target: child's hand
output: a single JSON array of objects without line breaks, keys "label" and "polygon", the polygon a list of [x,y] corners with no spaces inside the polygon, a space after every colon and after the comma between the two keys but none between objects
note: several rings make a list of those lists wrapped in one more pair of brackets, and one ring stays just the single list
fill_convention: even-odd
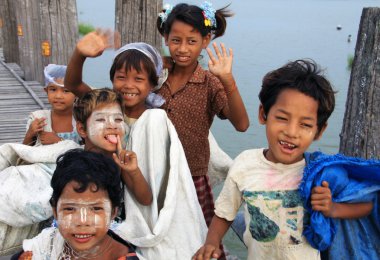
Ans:
[{"label": "child's hand", "polygon": [[43,145],[47,145],[57,143],[63,139],[56,135],[56,133],[52,132],[41,131],[39,134],[40,140]]},{"label": "child's hand", "polygon": [[227,77],[231,78],[232,72],[232,67],[233,53],[231,48],[229,48],[229,55],[227,52],[225,47],[223,43],[220,44],[222,51],[221,53],[216,43],[214,41],[213,46],[217,57],[214,57],[214,56],[210,48],[206,49],[210,59],[208,64],[210,72],[219,78],[223,83],[223,79]]},{"label": "child's hand", "polygon": [[35,118],[37,119],[33,120],[29,127],[28,132],[28,134],[32,137],[36,137],[39,132],[43,131],[44,127],[46,124],[45,122],[46,118]]},{"label": "child's hand", "polygon": [[97,29],[95,32],[91,32],[87,34],[77,43],[76,47],[80,54],[86,57],[96,57],[101,55],[107,48],[111,48],[113,47],[118,48],[120,44],[119,43],[120,38],[118,33],[107,30]]},{"label": "child's hand", "polygon": [[221,253],[221,251],[217,246],[210,244],[206,244],[200,248],[194,255],[192,258],[192,260],[207,260],[216,258],[216,259],[220,257]]},{"label": "child's hand", "polygon": [[138,166],[137,157],[135,153],[131,151],[128,151],[122,148],[120,137],[118,134],[117,139],[118,143],[117,144],[117,155],[115,152],[113,155],[113,159],[122,170],[122,173],[125,172],[129,175],[132,176],[136,174],[138,174]]},{"label": "child's hand", "polygon": [[332,217],[334,208],[334,204],[332,200],[331,190],[329,189],[329,185],[327,181],[323,181],[321,186],[314,187],[312,190],[311,201],[312,209],[315,211],[320,211],[326,217]]}]

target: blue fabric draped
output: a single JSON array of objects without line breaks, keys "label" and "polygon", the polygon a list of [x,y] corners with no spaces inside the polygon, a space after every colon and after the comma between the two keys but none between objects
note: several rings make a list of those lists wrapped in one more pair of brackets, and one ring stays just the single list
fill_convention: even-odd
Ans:
[{"label": "blue fabric draped", "polygon": [[[344,156],[340,154],[332,155],[327,155],[320,152],[310,153],[305,154],[306,162],[303,179],[300,185],[300,192],[304,202],[304,207],[310,214],[310,222],[304,226],[304,235],[312,246],[322,251],[329,247],[329,255],[330,259],[379,259],[380,255],[380,209],[378,199],[380,188],[380,160],[367,160]],[[327,181],[332,194],[332,200],[335,202],[344,202],[349,203],[373,201],[374,207],[370,215],[359,219],[333,219],[325,217],[321,212],[313,211],[310,203],[311,191],[314,186],[321,186],[322,181]]]}]

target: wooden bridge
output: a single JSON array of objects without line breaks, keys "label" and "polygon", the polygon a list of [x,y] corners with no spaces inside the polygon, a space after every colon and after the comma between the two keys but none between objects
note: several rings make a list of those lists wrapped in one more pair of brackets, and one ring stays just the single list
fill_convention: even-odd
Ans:
[{"label": "wooden bridge", "polygon": [[41,109],[48,108],[49,104],[47,100],[47,96],[41,84],[36,81],[23,81],[23,72],[17,64],[13,63],[5,63],[3,57],[3,49],[0,47],[0,144],[12,142],[22,142],[26,131],[26,121],[30,112]]}]

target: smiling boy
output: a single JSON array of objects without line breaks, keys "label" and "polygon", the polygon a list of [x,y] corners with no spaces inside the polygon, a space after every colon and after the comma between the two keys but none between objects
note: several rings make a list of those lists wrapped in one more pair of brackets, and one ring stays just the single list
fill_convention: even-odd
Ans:
[{"label": "smiling boy", "polygon": [[[308,216],[305,212],[303,201],[298,190],[302,179],[305,166],[304,154],[314,140],[319,140],[327,126],[327,120],[333,111],[335,103],[334,92],[328,80],[321,75],[317,65],[313,62],[305,60],[297,60],[267,74],[264,78],[260,95],[259,122],[266,127],[266,134],[268,142],[268,148],[246,150],[238,156],[231,167],[223,188],[215,204],[215,215],[210,226],[205,244],[198,250],[193,259],[204,260],[212,257],[218,258],[220,254],[218,247],[222,238],[234,219],[243,201],[245,205],[245,218],[246,228],[243,235],[244,242],[248,248],[248,259],[320,259],[320,253],[309,244],[303,234],[304,224],[309,222]],[[371,202],[350,204],[332,202],[328,183],[324,182],[321,187],[314,187],[311,202],[314,211],[320,211],[327,217],[347,218],[365,216],[372,210]]]}]

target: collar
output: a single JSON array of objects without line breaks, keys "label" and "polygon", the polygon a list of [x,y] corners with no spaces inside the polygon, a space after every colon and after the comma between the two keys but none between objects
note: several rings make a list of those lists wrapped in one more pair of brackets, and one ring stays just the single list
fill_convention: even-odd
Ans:
[{"label": "collar", "polygon": [[207,72],[199,65],[199,62],[189,81],[189,83],[203,83],[205,81],[206,75]]}]

